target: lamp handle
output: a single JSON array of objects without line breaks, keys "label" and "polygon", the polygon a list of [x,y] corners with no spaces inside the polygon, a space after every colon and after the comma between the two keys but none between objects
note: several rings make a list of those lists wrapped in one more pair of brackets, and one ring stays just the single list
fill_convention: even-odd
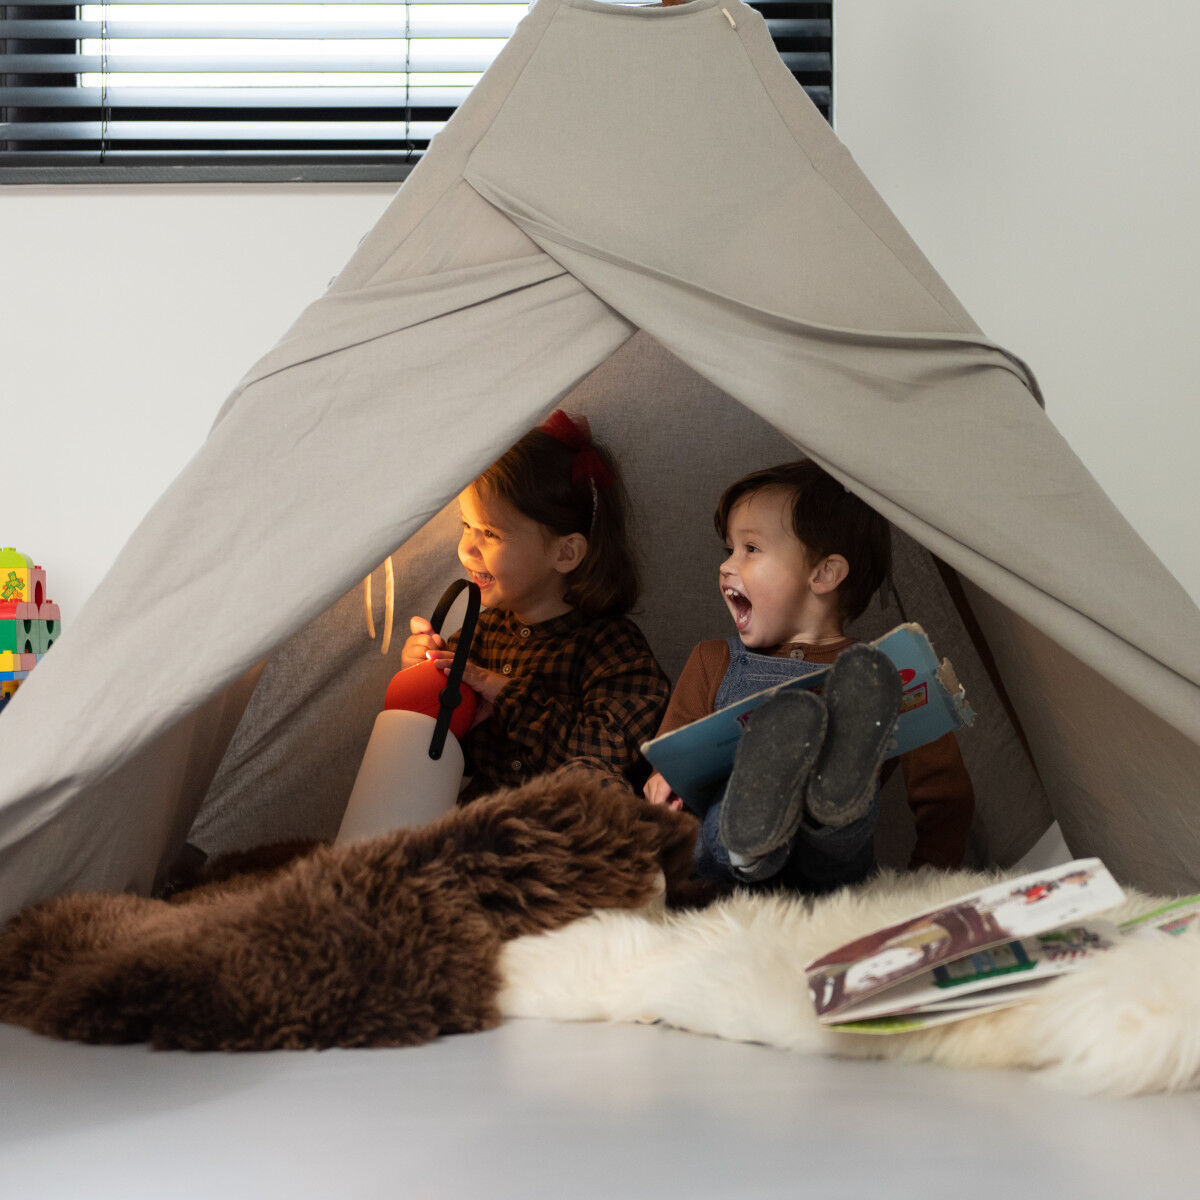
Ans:
[{"label": "lamp handle", "polygon": [[468,592],[467,608],[446,685],[439,694],[439,710],[429,749],[429,757],[435,761],[441,757],[453,712],[462,700],[461,684],[470,649],[481,604],[481,593],[478,585],[468,580],[460,579],[451,583],[440,599],[431,617],[434,633],[438,634],[451,606],[465,588]]}]

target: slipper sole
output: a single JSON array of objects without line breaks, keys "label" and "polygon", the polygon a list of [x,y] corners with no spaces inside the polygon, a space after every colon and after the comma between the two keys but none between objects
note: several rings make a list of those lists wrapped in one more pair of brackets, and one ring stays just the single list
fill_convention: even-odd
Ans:
[{"label": "slipper sole", "polygon": [[832,667],[824,693],[828,724],[824,746],[809,776],[805,804],[810,818],[820,824],[839,828],[867,814],[874,792],[875,776],[892,735],[899,710],[901,687],[897,669],[888,657],[872,646],[861,644],[850,647],[839,656]]},{"label": "slipper sole", "polygon": [[761,857],[791,840],[803,819],[805,783],[819,753],[826,730],[825,706],[816,694],[803,691],[782,692],[754,712],[736,750],[734,764],[724,798],[719,825],[720,840],[729,851],[748,857]]}]

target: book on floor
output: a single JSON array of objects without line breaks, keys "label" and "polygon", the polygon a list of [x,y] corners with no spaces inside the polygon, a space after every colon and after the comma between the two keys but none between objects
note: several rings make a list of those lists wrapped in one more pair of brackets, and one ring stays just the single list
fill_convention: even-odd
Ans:
[{"label": "book on floor", "polygon": [[1124,901],[1122,890],[1098,858],[1086,858],[997,883],[867,935],[824,955],[805,966],[810,994],[820,1023],[846,1032],[873,1033],[904,1032],[962,1019],[1017,1004],[1031,997],[1052,978],[1079,967],[1116,946],[1134,925],[1159,933],[1195,913],[1178,905],[1120,927],[1098,916]]}]

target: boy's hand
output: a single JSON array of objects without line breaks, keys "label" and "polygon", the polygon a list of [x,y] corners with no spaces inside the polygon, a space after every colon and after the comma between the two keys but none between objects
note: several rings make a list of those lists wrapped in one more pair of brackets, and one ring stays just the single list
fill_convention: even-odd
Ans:
[{"label": "boy's hand", "polygon": [[405,642],[402,648],[401,659],[401,669],[416,665],[432,655],[433,651],[445,649],[446,643],[433,629],[432,624],[426,619],[420,616],[413,616],[410,620],[411,635]]},{"label": "boy's hand", "polygon": [[672,791],[671,786],[660,773],[654,772],[647,781],[643,790],[643,795],[651,804],[660,805],[666,805],[672,809],[677,810],[682,809],[682,799]]}]

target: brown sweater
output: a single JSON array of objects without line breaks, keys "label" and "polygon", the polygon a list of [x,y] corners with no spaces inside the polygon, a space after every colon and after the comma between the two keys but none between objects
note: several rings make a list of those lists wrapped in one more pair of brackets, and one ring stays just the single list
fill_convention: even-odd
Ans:
[{"label": "brown sweater", "polygon": [[[962,863],[974,810],[974,793],[955,735],[951,733],[885,763],[883,778],[887,779],[899,761],[916,829],[916,842],[909,864],[910,868],[928,865],[954,869]],[[673,691],[659,732],[659,736],[712,713],[716,695],[730,661],[729,648],[724,640],[702,642],[693,649]],[[800,657],[811,663],[827,665],[856,640],[849,638],[819,646],[792,642],[769,651],[774,655]]]}]

